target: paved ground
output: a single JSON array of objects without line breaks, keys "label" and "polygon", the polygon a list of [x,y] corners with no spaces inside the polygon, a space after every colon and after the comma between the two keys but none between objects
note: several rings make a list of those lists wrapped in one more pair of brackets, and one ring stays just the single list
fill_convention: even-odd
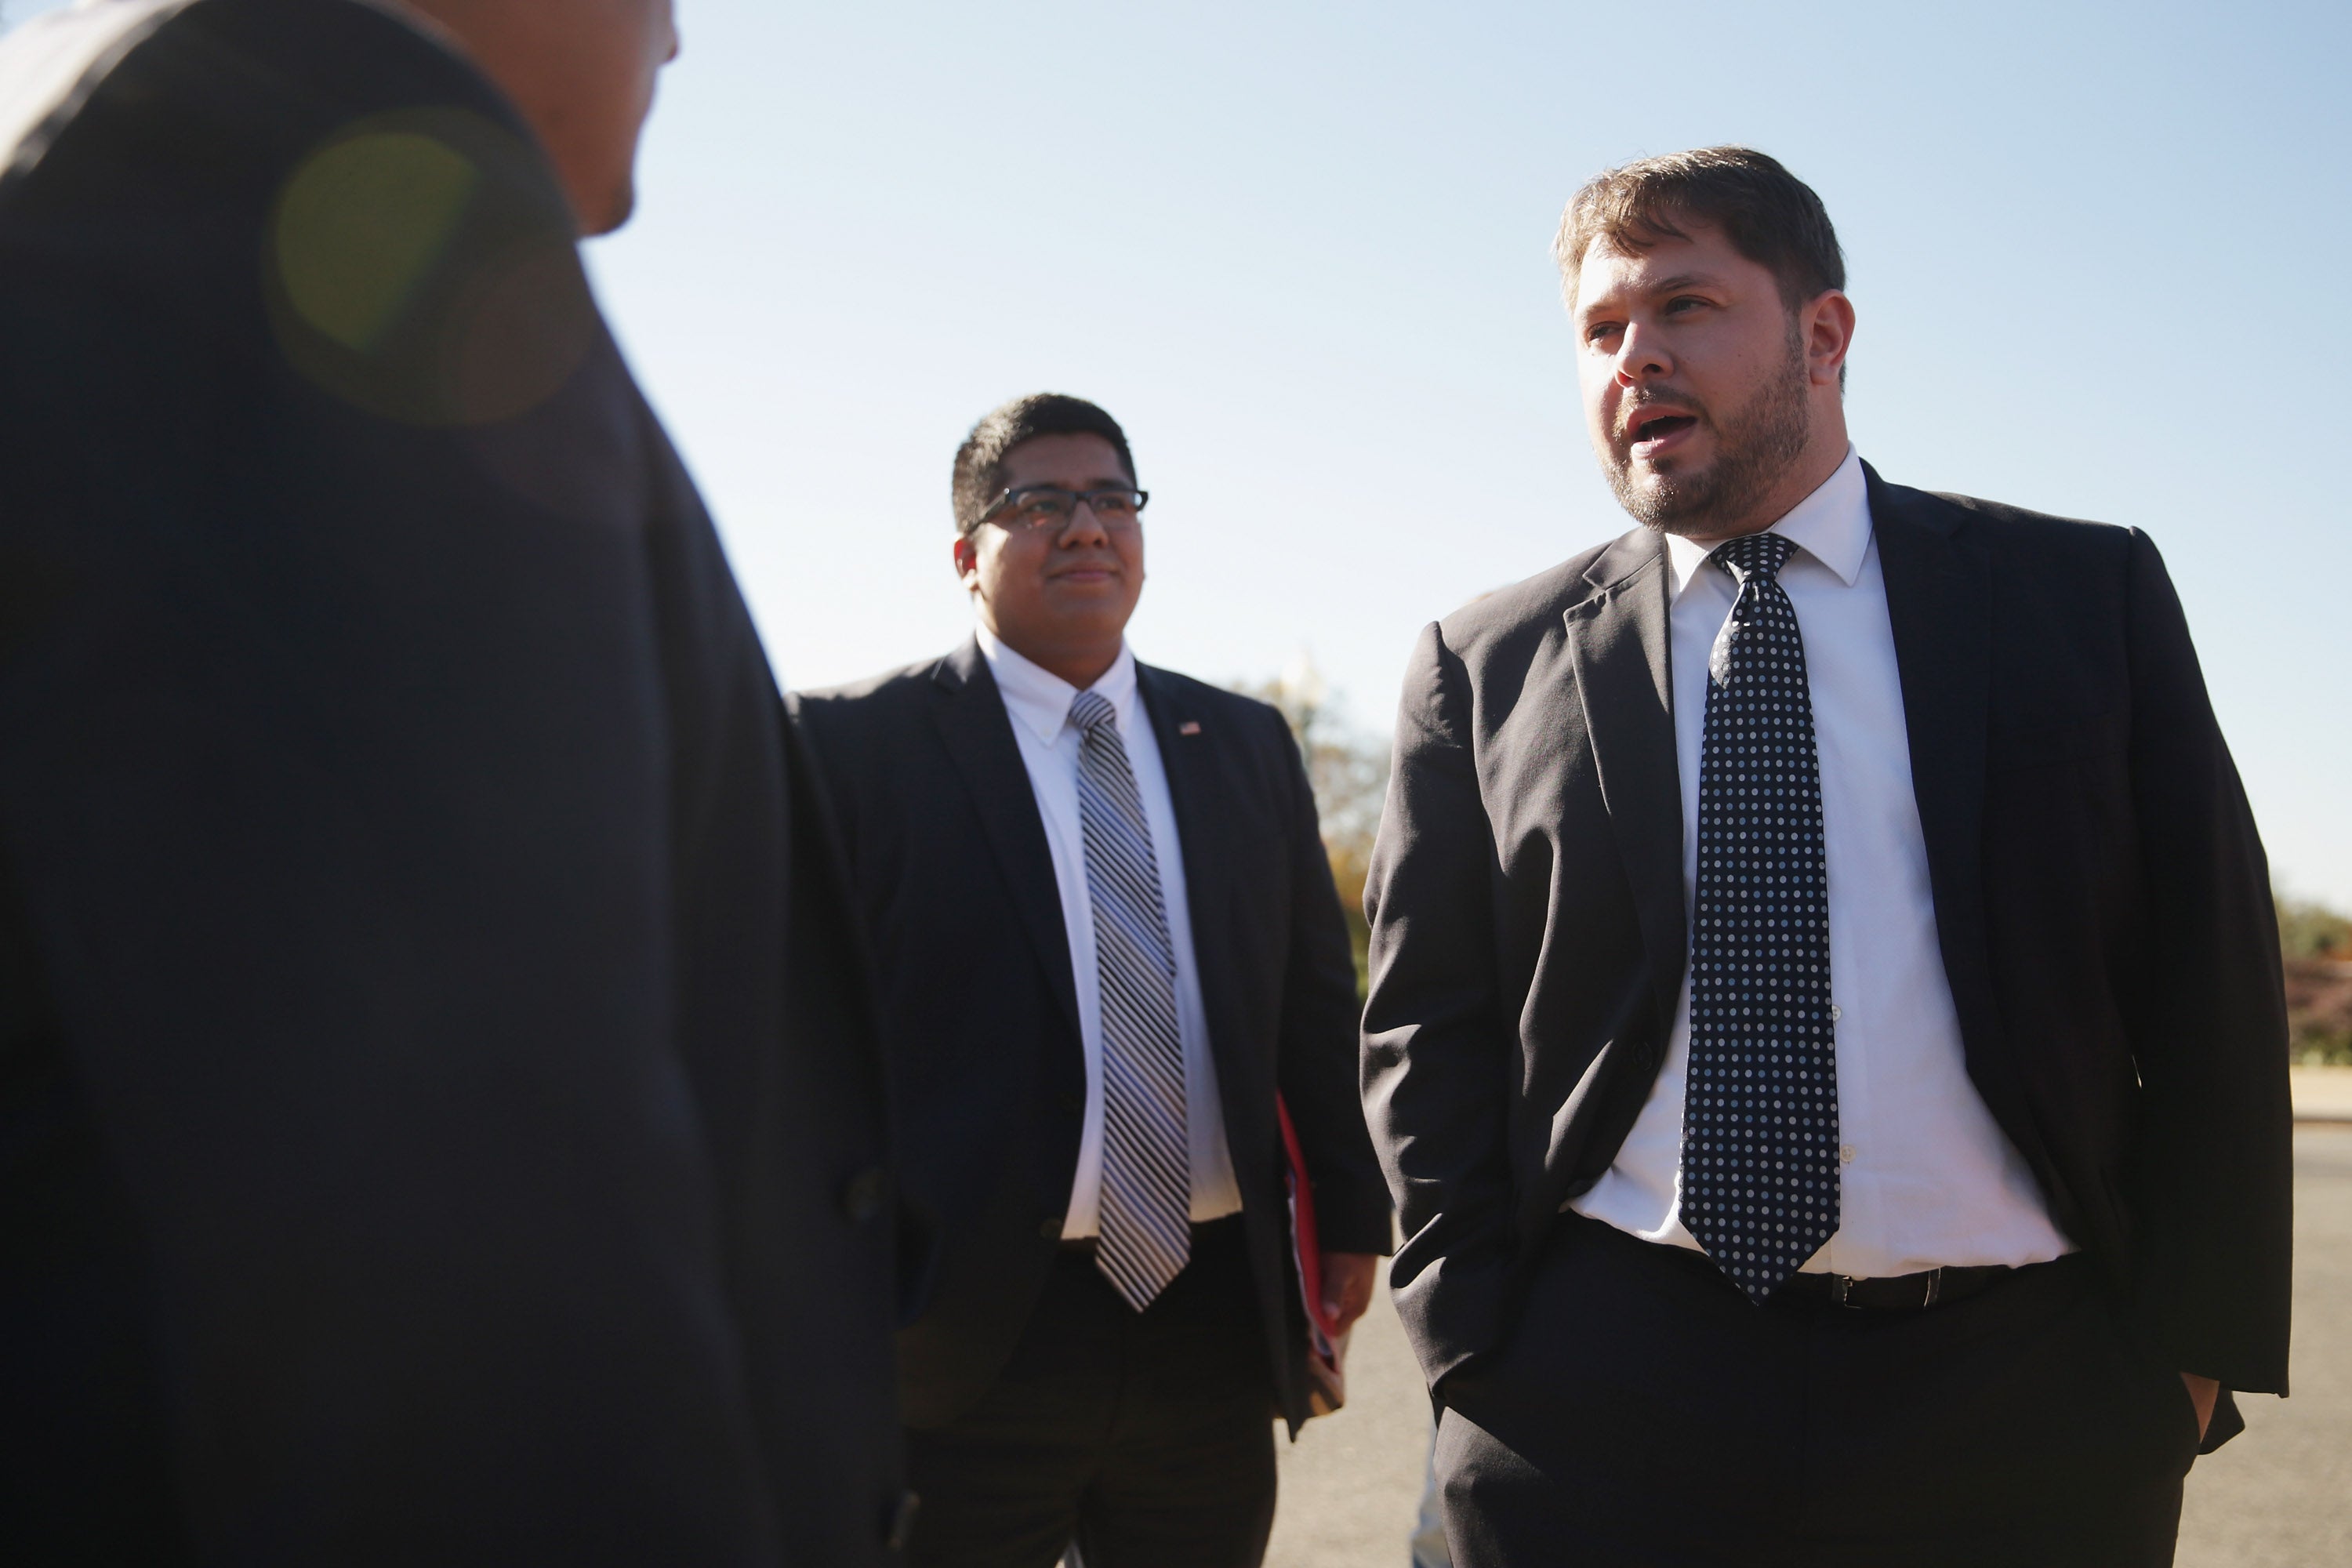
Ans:
[{"label": "paved ground", "polygon": [[[2352,1125],[2303,1127],[2297,1132],[2297,1256],[2296,1326],[2292,1400],[2249,1399],[2249,1433],[2197,1466],[2189,1479],[2178,1568],[2342,1568],[2352,1563]],[[1349,1408],[1308,1426],[1297,1447],[1283,1446],[1282,1498],[1268,1568],[1403,1568],[1426,1456],[1428,1405],[1384,1292],[1354,1338]]]},{"label": "paved ground", "polygon": [[1423,1484],[1430,1430],[1430,1405],[1383,1283],[1371,1308],[1353,1333],[1349,1358],[1349,1405],[1339,1412],[1307,1424],[1296,1446],[1276,1441],[1282,1465],[1280,1502],[1266,1568],[1406,1568],[1409,1542]]},{"label": "paved ground", "polygon": [[2190,1473],[2178,1568],[2340,1568],[2352,1563],[2352,1125],[2305,1126],[2297,1131],[2295,1328],[2289,1400],[2257,1398],[2247,1401],[2248,1433],[2198,1465]]}]

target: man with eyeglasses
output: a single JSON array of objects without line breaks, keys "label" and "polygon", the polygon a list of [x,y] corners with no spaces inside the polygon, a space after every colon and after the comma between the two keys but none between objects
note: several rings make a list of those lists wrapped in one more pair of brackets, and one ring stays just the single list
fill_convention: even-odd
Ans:
[{"label": "man with eyeglasses", "polygon": [[905,1233],[900,1389],[919,1510],[910,1551],[916,1563],[1047,1568],[1075,1542],[1089,1568],[1224,1568],[1260,1561],[1275,1505],[1271,1417],[1309,1414],[1300,1287],[1289,1261],[1278,1096],[1303,1147],[1320,1226],[1324,1299],[1343,1329],[1365,1309],[1390,1213],[1356,1095],[1355,979],[1299,749],[1274,709],[1135,660],[1123,637],[1144,581],[1141,491],[1121,427],[1092,403],[1044,394],[1010,402],[979,422],[955,458],[953,561],[977,615],[974,637],[950,655],[849,689],[791,700],[830,797],[873,952],[893,1089]]}]

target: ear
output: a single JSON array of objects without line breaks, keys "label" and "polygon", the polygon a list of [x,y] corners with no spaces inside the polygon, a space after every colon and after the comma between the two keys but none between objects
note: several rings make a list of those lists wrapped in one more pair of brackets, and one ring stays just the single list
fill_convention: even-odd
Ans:
[{"label": "ear", "polygon": [[1809,381],[1817,385],[1835,384],[1849,353],[1855,328],[1855,312],[1850,299],[1840,289],[1825,290],[1804,308],[1803,323]]},{"label": "ear", "polygon": [[978,564],[978,551],[974,542],[971,536],[959,533],[952,542],[952,556],[957,575],[968,588],[975,587]]}]

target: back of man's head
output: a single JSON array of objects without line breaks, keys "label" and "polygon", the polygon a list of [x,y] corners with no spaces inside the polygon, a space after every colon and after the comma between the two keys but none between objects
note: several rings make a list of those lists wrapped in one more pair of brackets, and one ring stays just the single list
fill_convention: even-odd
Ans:
[{"label": "back of man's head", "polygon": [[969,536],[1003,489],[1003,468],[1006,455],[1025,442],[1050,435],[1094,435],[1104,438],[1115,451],[1131,483],[1136,478],[1135,466],[1126,437],[1118,422],[1097,405],[1066,394],[1042,393],[1017,397],[987,414],[975,425],[956,453],[952,468],[951,499],[958,533]]},{"label": "back of man's head", "polygon": [[1643,251],[1662,238],[1687,238],[1688,226],[1709,226],[1718,229],[1740,255],[1771,270],[1790,310],[1829,289],[1844,288],[1844,263],[1833,226],[1819,196],[1774,158],[1747,147],[1717,146],[1641,159],[1604,172],[1588,182],[1569,202],[1553,247],[1571,307],[1585,254],[1596,241],[1632,254]]}]

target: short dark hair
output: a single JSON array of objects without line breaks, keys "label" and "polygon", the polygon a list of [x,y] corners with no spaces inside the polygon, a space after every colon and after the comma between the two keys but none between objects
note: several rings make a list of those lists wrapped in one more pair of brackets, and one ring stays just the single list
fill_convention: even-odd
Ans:
[{"label": "short dark hair", "polygon": [[1844,261],[1833,227],[1819,195],[1769,155],[1742,146],[1717,146],[1641,159],[1604,172],[1588,182],[1568,203],[1553,246],[1566,291],[1572,303],[1580,269],[1592,243],[1604,237],[1613,247],[1638,252],[1664,238],[1687,239],[1685,225],[1709,224],[1720,229],[1738,253],[1773,272],[1784,302],[1791,310],[1826,290],[1845,287]]},{"label": "short dark hair", "polygon": [[1003,464],[1008,453],[1024,443],[1048,435],[1088,434],[1103,437],[1116,452],[1130,483],[1135,482],[1136,468],[1127,439],[1118,423],[1102,408],[1079,397],[1045,392],[1015,398],[987,414],[973,427],[955,454],[950,495],[958,532],[968,537],[1003,489]]}]

